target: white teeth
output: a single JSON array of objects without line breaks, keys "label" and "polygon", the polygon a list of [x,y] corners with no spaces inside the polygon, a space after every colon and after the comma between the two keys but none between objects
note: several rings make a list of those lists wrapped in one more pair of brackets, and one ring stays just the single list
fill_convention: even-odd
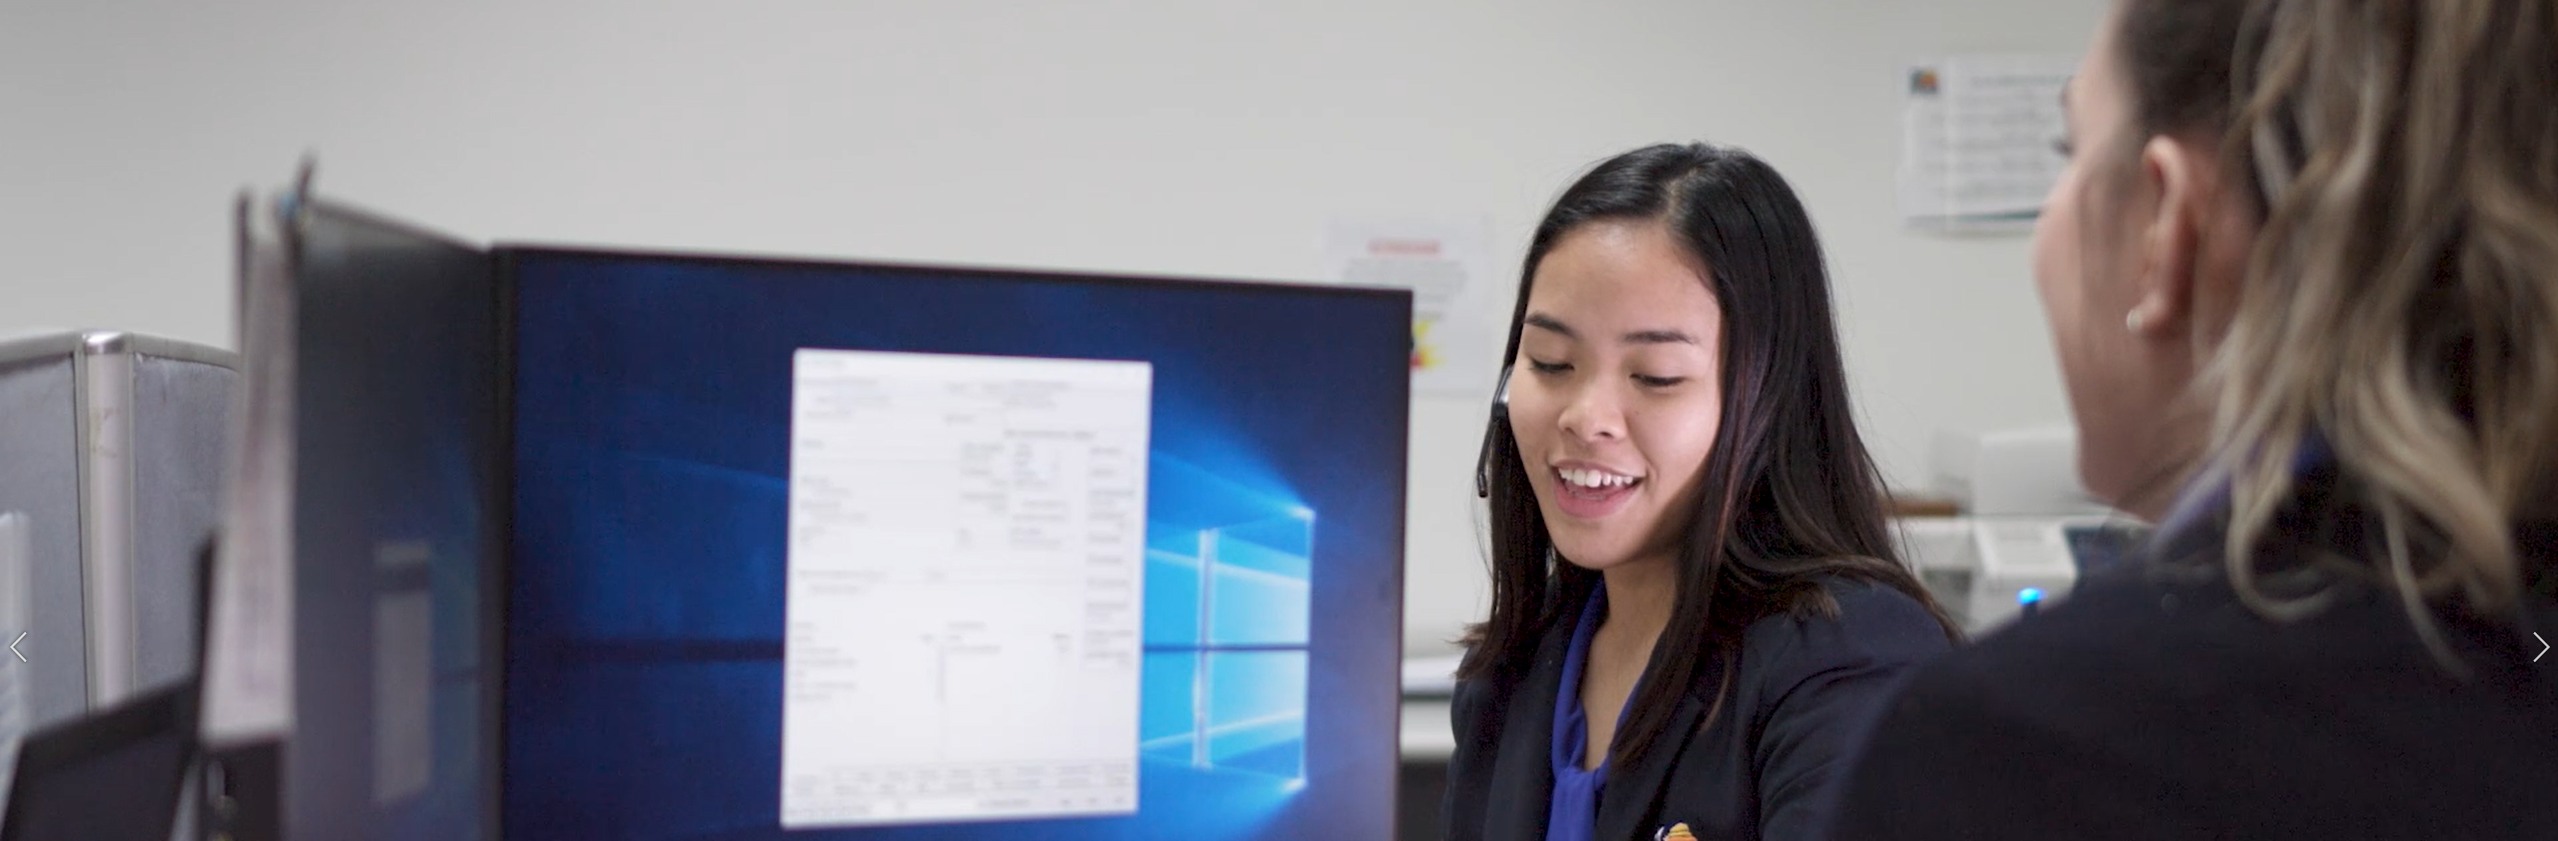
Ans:
[{"label": "white teeth", "polygon": [[1614,487],[1631,484],[1636,478],[1590,469],[1562,469],[1557,472],[1563,480],[1572,485],[1588,488]]}]

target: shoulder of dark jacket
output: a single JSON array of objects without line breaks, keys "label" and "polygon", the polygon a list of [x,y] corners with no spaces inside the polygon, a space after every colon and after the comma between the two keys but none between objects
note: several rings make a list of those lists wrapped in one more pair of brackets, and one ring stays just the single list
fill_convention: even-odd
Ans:
[{"label": "shoulder of dark jacket", "polygon": [[1914,665],[1944,654],[1952,645],[1941,625],[1916,598],[1881,582],[1831,575],[1819,582],[1838,608],[1834,614],[1811,611],[1783,611],[1754,620],[1745,630],[1740,655],[1742,679],[1776,687],[1790,686],[1809,676],[1841,667]]}]

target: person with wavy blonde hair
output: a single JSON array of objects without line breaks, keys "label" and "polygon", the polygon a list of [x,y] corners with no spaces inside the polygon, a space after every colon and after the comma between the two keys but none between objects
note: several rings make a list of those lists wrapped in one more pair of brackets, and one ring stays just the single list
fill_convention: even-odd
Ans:
[{"label": "person with wavy blonde hair", "polygon": [[2558,3],[2550,0],[2121,0],[2067,90],[2069,164],[2037,225],[2033,265],[2081,437],[2080,475],[2091,492],[2158,525],[2139,565],[2080,587],[2064,604],[1915,671],[1886,706],[1844,787],[1834,838],[2558,838],[2558,654],[2541,657],[2558,635],[2558,101]]}]

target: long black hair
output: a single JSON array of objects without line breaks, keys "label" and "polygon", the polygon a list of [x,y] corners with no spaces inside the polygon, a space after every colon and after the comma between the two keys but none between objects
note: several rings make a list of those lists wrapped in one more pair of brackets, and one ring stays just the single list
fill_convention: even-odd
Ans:
[{"label": "long black hair", "polygon": [[[1743,630],[1754,620],[1780,612],[1835,615],[1837,607],[1818,579],[1835,575],[1880,582],[1919,600],[1955,639],[1960,632],[1896,556],[1887,523],[1880,475],[1854,425],[1822,254],[1806,212],[1787,183],[1770,166],[1743,151],[1699,144],[1637,148],[1602,163],[1566,189],[1538,226],[1526,256],[1504,359],[1515,362],[1536,268],[1561,237],[1589,223],[1612,220],[1659,220],[1706,267],[1710,291],[1721,308],[1721,427],[1702,471],[1703,493],[1684,530],[1677,557],[1675,605],[1611,752],[1619,764],[1632,762],[1654,743],[1709,657],[1726,666],[1713,705],[1719,710]],[[1493,581],[1491,615],[1470,630],[1459,676],[1511,685],[1527,671],[1548,629],[1573,617],[1600,581],[1600,574],[1557,559],[1506,413],[1496,408],[1487,432],[1479,484],[1489,503]]]}]

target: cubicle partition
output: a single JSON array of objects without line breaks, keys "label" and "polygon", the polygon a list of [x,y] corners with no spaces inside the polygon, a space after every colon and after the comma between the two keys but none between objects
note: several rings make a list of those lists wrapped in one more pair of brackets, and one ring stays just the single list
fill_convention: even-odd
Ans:
[{"label": "cubicle partition", "polygon": [[16,513],[25,549],[26,613],[18,627],[0,627],[0,654],[18,671],[28,727],[38,729],[191,676],[197,642],[197,551],[214,524],[235,358],[227,351],[168,339],[120,332],[59,332],[0,338],[0,513]]}]

